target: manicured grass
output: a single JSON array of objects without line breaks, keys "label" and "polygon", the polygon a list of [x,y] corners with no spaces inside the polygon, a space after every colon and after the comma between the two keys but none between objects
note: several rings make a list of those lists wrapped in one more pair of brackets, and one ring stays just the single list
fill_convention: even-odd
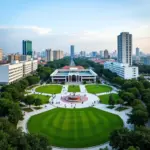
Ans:
[{"label": "manicured grass", "polygon": [[30,108],[23,108],[24,111],[28,112],[32,112],[33,110]]},{"label": "manicured grass", "polygon": [[37,98],[41,99],[43,105],[44,104],[49,103],[49,100],[50,96],[41,95],[37,94],[33,94],[31,95],[35,98]]},{"label": "manicured grass", "polygon": [[126,107],[119,107],[114,110],[120,111],[123,111],[129,108]]},{"label": "manicured grass", "polygon": [[108,141],[109,139],[110,132],[123,126],[123,122],[119,116],[110,113],[91,107],[90,108],[78,109],[74,109],[56,108],[51,110],[31,117],[27,124],[29,132],[32,133],[38,133],[47,136],[51,145],[62,147],[71,148],[76,148],[94,146]]},{"label": "manicured grass", "polygon": [[94,85],[87,85],[85,86],[88,92],[91,93],[95,94],[98,93],[109,92],[113,89],[109,86],[103,85],[98,84],[100,85],[92,84]]},{"label": "manicured grass", "polygon": [[[103,95],[99,96],[101,103],[105,104],[109,104],[108,101],[109,103],[109,98],[110,94],[106,94],[108,95]],[[117,94],[112,94],[112,96],[115,101],[116,103],[119,98],[119,95]]]},{"label": "manicured grass", "polygon": [[40,92],[45,93],[54,94],[61,93],[62,87],[61,85],[46,85],[48,86],[43,86],[36,88],[36,92]]},{"label": "manicured grass", "polygon": [[68,90],[68,92],[80,92],[80,87],[77,85],[69,85]]}]

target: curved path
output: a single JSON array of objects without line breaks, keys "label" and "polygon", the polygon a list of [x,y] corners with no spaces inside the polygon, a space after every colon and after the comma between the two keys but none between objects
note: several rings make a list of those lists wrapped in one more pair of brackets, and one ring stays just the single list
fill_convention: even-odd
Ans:
[{"label": "curved path", "polygon": [[[92,106],[98,109],[99,109],[118,115],[122,119],[124,123],[124,127],[126,127],[130,129],[134,129],[132,125],[127,123],[128,117],[127,113],[128,114],[130,113],[132,109],[131,107],[126,110],[120,112],[115,110],[116,107],[119,107],[119,105],[115,105],[115,107],[114,109],[110,109],[106,107],[110,105],[108,105],[99,103],[99,99],[97,96],[97,95],[101,95],[113,93],[117,93],[116,90],[112,90],[111,92],[107,92],[101,93],[95,95],[93,94],[87,93],[86,89],[84,85],[80,85],[80,91],[82,91],[75,94],[85,95],[85,93],[88,98],[88,100],[83,103],[84,104],[80,103],[72,104],[61,101],[61,96],[69,95],[70,93],[66,91],[68,91],[68,85],[63,85],[63,86],[62,90],[60,94],[56,94],[55,97],[51,97],[50,99],[50,103],[42,106],[42,109],[38,110],[34,110],[33,112],[24,112],[24,119],[18,122],[17,127],[17,128],[21,127],[23,132],[28,132],[27,127],[27,123],[30,117],[40,113],[48,111],[58,107],[75,108],[73,107],[80,108],[90,107]],[[80,150],[98,150],[101,148],[105,148],[106,146],[110,149],[113,149],[109,146],[109,142],[97,146],[86,148],[79,148],[77,149]],[[52,146],[53,150],[76,150],[77,148],[60,148]],[[33,94],[38,94],[47,95],[51,96],[53,94],[50,94],[35,92],[36,87],[30,92]]]}]

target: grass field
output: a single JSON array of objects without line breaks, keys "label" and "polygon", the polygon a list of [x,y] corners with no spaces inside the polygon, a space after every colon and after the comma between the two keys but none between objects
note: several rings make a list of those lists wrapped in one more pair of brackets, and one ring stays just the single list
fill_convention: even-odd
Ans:
[{"label": "grass field", "polygon": [[80,87],[77,85],[69,85],[68,90],[68,92],[80,92]]},{"label": "grass field", "polygon": [[93,146],[104,143],[105,142],[109,140],[110,131],[111,132],[115,129],[121,128],[123,126],[123,122],[120,118],[119,116],[94,108],[74,109],[55,108],[55,109],[36,115],[31,117],[27,124],[29,132],[32,133],[39,133],[48,137],[50,144],[61,147],[72,148],[86,147]]},{"label": "grass field", "polygon": [[35,98],[37,98],[41,99],[43,105],[44,104],[45,104],[49,102],[49,100],[50,96],[41,95],[37,94],[33,94],[31,95]]},{"label": "grass field", "polygon": [[60,85],[46,85],[48,86],[43,86],[36,88],[36,92],[39,92],[51,94],[56,94],[61,92],[62,88],[62,86]]},{"label": "grass field", "polygon": [[104,85],[98,85],[94,84],[92,85],[87,85],[85,86],[87,90],[89,93],[94,93],[92,94],[98,93],[109,92],[113,89],[111,87]]},{"label": "grass field", "polygon": [[[99,96],[100,100],[103,104],[108,104],[109,99],[109,95],[111,94],[106,94],[108,95],[103,95]],[[112,94],[112,96],[115,101],[116,103],[119,98],[119,95],[117,94]]]}]

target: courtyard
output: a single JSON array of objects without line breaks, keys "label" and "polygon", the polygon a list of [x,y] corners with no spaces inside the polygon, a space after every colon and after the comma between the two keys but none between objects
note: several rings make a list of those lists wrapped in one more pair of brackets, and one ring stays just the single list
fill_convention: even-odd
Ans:
[{"label": "courtyard", "polygon": [[[33,112],[26,112],[23,120],[18,123],[17,127],[22,127],[24,132],[37,133],[44,135],[49,139],[49,143],[53,145],[53,149],[57,150],[57,147],[72,148],[81,148],[95,146],[98,148],[96,149],[103,147],[103,144],[108,141],[110,133],[114,130],[120,128],[124,126],[130,129],[130,125],[127,124],[128,114],[132,109],[126,109],[122,111],[118,110],[120,105],[115,105],[113,109],[109,109],[108,106],[109,95],[112,94],[116,102],[119,97],[117,93],[113,87],[103,84],[86,84],[88,85],[80,84],[71,85],[49,84],[46,85],[42,85],[35,88],[31,89],[31,94],[38,98],[45,98],[46,104],[41,105],[41,109],[37,110],[33,109]],[[71,101],[65,98],[67,97],[71,97]],[[51,96],[51,101],[48,102],[48,100]],[[108,144],[104,144],[104,145],[109,146]]]}]

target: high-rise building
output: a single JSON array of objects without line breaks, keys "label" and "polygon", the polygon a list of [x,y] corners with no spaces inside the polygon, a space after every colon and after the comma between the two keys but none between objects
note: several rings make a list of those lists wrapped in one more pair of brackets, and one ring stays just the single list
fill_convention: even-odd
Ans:
[{"label": "high-rise building", "polygon": [[104,56],[104,51],[102,50],[100,50],[100,58],[103,58]]},{"label": "high-rise building", "polygon": [[81,51],[80,54],[81,57],[85,57],[86,56],[86,52],[85,51]]},{"label": "high-rise building", "polygon": [[121,63],[125,64],[129,64],[129,66],[132,66],[132,34],[129,34],[129,32],[123,32],[119,35],[118,36],[118,62]]},{"label": "high-rise building", "polygon": [[91,53],[92,57],[96,57],[97,56],[97,52],[95,51],[94,51]]},{"label": "high-rise building", "polygon": [[3,51],[0,47],[0,61],[4,60],[3,59]]},{"label": "high-rise building", "polygon": [[104,59],[108,59],[109,58],[109,54],[107,49],[105,50],[104,51]]},{"label": "high-rise building", "polygon": [[64,56],[63,51],[59,50],[54,50],[53,53],[53,59],[55,60],[62,59]]},{"label": "high-rise building", "polygon": [[53,61],[53,51],[50,49],[46,49],[46,60],[47,62],[52,61]]},{"label": "high-rise building", "polygon": [[140,56],[140,51],[138,47],[136,49],[136,56]]},{"label": "high-rise building", "polygon": [[23,56],[24,55],[28,55],[32,56],[32,41],[27,40],[23,40],[22,43]]},{"label": "high-rise building", "polygon": [[75,58],[74,57],[74,45],[71,45],[70,50],[71,55],[71,59]]}]

